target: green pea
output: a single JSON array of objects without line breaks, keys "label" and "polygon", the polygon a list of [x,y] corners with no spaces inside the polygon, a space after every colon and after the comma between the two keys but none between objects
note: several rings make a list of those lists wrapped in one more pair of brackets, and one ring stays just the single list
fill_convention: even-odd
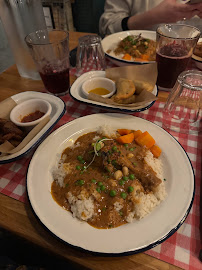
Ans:
[{"label": "green pea", "polygon": [[76,167],[77,170],[80,170],[81,168],[78,164]]},{"label": "green pea", "polygon": [[135,189],[131,186],[128,187],[128,192],[130,193]]},{"label": "green pea", "polygon": [[103,185],[100,187],[101,191],[104,191],[106,187]]},{"label": "green pea", "polygon": [[98,182],[98,186],[100,187],[104,184],[102,182]]},{"label": "green pea", "polygon": [[79,161],[83,160],[83,157],[81,156],[77,156],[77,158]]},{"label": "green pea", "polygon": [[76,182],[76,186],[77,185],[81,186],[84,185],[85,181],[83,180],[77,180]]},{"label": "green pea", "polygon": [[112,162],[111,162],[113,166],[116,166],[117,164],[116,160],[112,160]]},{"label": "green pea", "polygon": [[134,151],[134,148],[131,148],[128,150],[133,151]]},{"label": "green pea", "polygon": [[124,185],[124,180],[120,180],[119,183],[119,185],[122,185],[120,186]]},{"label": "green pea", "polygon": [[132,41],[134,39],[130,36],[127,37],[128,41]]},{"label": "green pea", "polygon": [[122,180],[123,179],[125,181],[127,181],[129,178],[127,176],[123,176]]},{"label": "green pea", "polygon": [[97,181],[94,179],[91,180],[92,183],[96,183]]},{"label": "green pea", "polygon": [[122,197],[120,198],[126,199],[127,195],[125,192],[121,192],[120,196]]},{"label": "green pea", "polygon": [[134,180],[135,178],[134,174],[130,174],[129,177],[130,180]]},{"label": "green pea", "polygon": [[116,191],[114,190],[110,190],[110,196],[112,197],[116,196]]},{"label": "green pea", "polygon": [[115,146],[113,146],[112,149],[112,151],[116,152],[117,151],[117,147]]},{"label": "green pea", "polygon": [[101,193],[101,190],[99,186],[97,189],[96,187],[97,192]]}]

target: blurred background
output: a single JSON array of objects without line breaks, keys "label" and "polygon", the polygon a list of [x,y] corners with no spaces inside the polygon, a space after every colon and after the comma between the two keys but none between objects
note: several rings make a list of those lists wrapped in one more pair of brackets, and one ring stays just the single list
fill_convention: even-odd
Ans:
[{"label": "blurred background", "polygon": [[[47,27],[49,29],[61,29],[69,31],[87,32],[94,33],[99,33],[99,19],[104,10],[104,6],[105,0],[41,0],[42,4]],[[0,17],[0,72],[2,72],[10,66],[14,64],[14,59],[10,48],[8,42],[3,26],[2,22]]]}]

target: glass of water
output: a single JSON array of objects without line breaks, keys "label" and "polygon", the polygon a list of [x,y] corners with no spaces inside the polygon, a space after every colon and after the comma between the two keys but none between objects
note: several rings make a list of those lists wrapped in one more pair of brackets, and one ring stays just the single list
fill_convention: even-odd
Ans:
[{"label": "glass of water", "polygon": [[175,85],[169,95],[163,111],[163,127],[166,129],[182,133],[193,134],[197,133],[202,131],[202,109],[201,111],[202,103],[202,72],[195,70],[189,70],[183,72],[179,75]]},{"label": "glass of water", "polygon": [[79,76],[86,72],[88,72],[94,70],[105,70],[106,66],[105,58],[105,54],[102,47],[101,41],[101,37],[97,35],[87,35],[79,38],[79,43],[77,51],[76,62],[76,75]]}]

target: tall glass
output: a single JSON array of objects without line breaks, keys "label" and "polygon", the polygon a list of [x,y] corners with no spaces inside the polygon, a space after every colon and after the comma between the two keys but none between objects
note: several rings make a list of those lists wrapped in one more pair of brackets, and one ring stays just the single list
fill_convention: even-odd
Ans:
[{"label": "tall glass", "polygon": [[177,79],[179,74],[185,70],[188,64],[194,49],[200,36],[200,31],[199,29],[189,25],[179,24],[165,24],[167,25],[162,25],[157,28],[156,35],[157,44],[156,53],[156,58],[158,69],[158,73],[157,84],[161,90],[168,90],[168,91],[172,89]]},{"label": "tall glass", "polygon": [[35,65],[29,52],[24,40],[25,36],[32,32],[42,28],[44,29],[46,28],[45,19],[41,2],[41,0],[22,0],[18,1],[14,0],[0,0],[0,15],[8,40],[10,46],[20,75],[24,77],[35,79],[39,79],[40,78]]},{"label": "tall glass", "polygon": [[65,95],[69,89],[69,36],[68,32],[60,30],[54,30],[49,32],[46,30],[38,30],[38,31],[31,33],[27,36],[26,36],[25,40],[30,50],[32,56],[35,62],[42,80],[48,92],[57,96]]}]

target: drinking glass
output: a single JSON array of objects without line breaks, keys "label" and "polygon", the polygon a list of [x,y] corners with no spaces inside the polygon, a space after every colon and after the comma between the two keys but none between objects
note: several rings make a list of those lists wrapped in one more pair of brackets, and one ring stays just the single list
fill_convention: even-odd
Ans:
[{"label": "drinking glass", "polygon": [[76,75],[79,76],[86,72],[94,70],[105,70],[106,66],[105,59],[105,54],[102,47],[101,41],[101,37],[97,35],[87,35],[79,38],[79,43],[77,51],[76,62]]},{"label": "drinking glass", "polygon": [[157,83],[158,87],[162,90],[170,91],[173,87],[176,81],[179,74],[185,70],[187,66],[190,59],[196,44],[200,36],[200,30],[192,26],[183,24],[168,24],[164,25],[160,25],[157,29],[156,34],[157,47],[156,50],[156,58],[158,70],[158,74]]},{"label": "drinking glass", "polygon": [[29,34],[25,39],[27,44],[30,49],[31,54],[35,62],[42,80],[48,92],[57,96],[65,95],[69,89],[69,36],[68,32],[60,30],[46,31],[48,30],[39,30]]},{"label": "drinking glass", "polygon": [[195,70],[189,70],[181,73],[178,77],[175,85],[169,95],[166,103],[163,110],[163,127],[169,130],[175,131],[177,132],[194,134],[202,131],[202,113],[201,109],[202,103],[202,72]]},{"label": "drinking glass", "polygon": [[41,0],[22,0],[18,1],[14,0],[0,0],[0,15],[7,38],[14,57],[17,68],[20,76],[37,80],[41,79],[40,77],[34,62],[30,54],[24,39],[30,33],[39,29],[45,29],[46,27],[45,19],[42,6]]}]

